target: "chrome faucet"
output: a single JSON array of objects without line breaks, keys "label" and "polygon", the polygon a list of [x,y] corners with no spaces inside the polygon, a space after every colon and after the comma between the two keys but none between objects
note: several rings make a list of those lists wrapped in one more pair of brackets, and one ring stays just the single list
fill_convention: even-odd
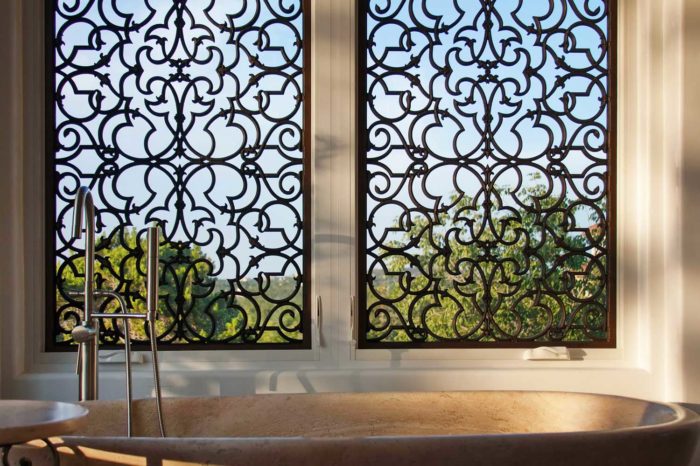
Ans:
[{"label": "chrome faucet", "polygon": [[[146,319],[147,315],[143,314],[128,313],[128,308],[126,302],[122,296],[116,292],[99,290],[94,293],[98,297],[103,297],[112,298],[116,300],[121,311],[119,317],[123,319],[124,327],[124,340],[125,358],[126,380],[127,416],[127,436],[132,438],[133,430],[132,399],[133,387],[132,381],[131,358],[130,319]],[[118,317],[114,314],[109,313],[105,314],[92,314],[96,317],[113,318]]]},{"label": "chrome faucet", "polygon": [[79,401],[96,400],[98,396],[98,346],[99,320],[93,317],[94,309],[94,282],[95,248],[95,215],[93,198],[89,188],[82,186],[77,191],[74,203],[73,232],[73,239],[80,239],[82,235],[83,223],[86,234],[85,243],[85,258],[84,313],[81,325],[75,327],[71,333],[75,342],[79,343],[78,363],[79,383]]},{"label": "chrome faucet", "polygon": [[[95,219],[93,199],[89,189],[83,186],[79,188],[75,198],[74,209],[73,238],[80,238],[82,234],[83,218],[85,217],[86,238],[85,243],[85,287],[83,293],[74,293],[84,295],[84,318],[80,325],[74,327],[71,333],[74,341],[79,344],[78,357],[79,401],[97,400],[98,396],[98,382],[99,318],[119,318],[124,320],[127,415],[127,435],[131,438],[133,427],[132,408],[132,386],[130,330],[129,319],[143,319],[148,325],[153,365],[153,374],[155,387],[158,418],[161,436],[165,438],[165,432],[162,411],[160,379],[157,350],[157,338],[156,327],[159,291],[159,245],[160,229],[156,222],[148,227],[147,240],[147,314],[129,313],[125,299],[116,291],[94,290],[95,238]],[[119,306],[121,314],[95,312],[95,297],[115,298]]]}]

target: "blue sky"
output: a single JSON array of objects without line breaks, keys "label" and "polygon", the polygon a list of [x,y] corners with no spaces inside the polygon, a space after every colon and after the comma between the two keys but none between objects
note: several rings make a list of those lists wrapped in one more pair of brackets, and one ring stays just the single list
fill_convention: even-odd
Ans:
[{"label": "blue sky", "polygon": [[[125,155],[115,162],[125,170],[116,186],[107,186],[105,201],[119,205],[122,197],[131,196],[138,201],[154,195],[151,205],[166,205],[166,195],[171,189],[173,168],[187,163],[187,158],[173,159],[172,166],[152,168],[148,177],[150,190],[145,186],[146,169],[142,164],[127,168],[131,160],[137,162],[150,158],[143,141],[152,153],[171,154],[173,102],[184,99],[186,114],[191,115],[228,107],[228,97],[239,93],[251,73],[259,72],[227,41],[228,35],[212,28],[213,59],[187,69],[190,74],[217,83],[214,62],[238,63],[233,72],[239,80],[227,79],[216,89],[199,86],[205,102],[192,102],[193,89],[183,82],[172,85],[167,103],[153,104],[153,95],[143,95],[143,84],[173,70],[166,64],[152,63],[161,57],[154,46],[150,52],[144,48],[156,36],[177,50],[174,57],[186,58],[193,36],[210,34],[205,30],[192,28],[186,41],[177,44],[172,27],[150,30],[146,27],[130,35],[132,44],[121,49],[121,60],[111,59],[108,71],[110,83],[115,86],[127,70],[123,63],[149,63],[142,58],[149,52],[152,64],[145,66],[142,81],[125,80],[123,93],[131,98],[131,107],[172,114],[166,118],[152,118],[153,128],[141,124],[123,127],[124,119],[112,119],[101,131],[102,117],[84,123],[82,142],[99,133],[115,135],[107,144],[118,145]],[[431,90],[443,108],[455,118],[424,132],[432,118],[405,118],[394,125],[404,136],[425,134],[427,145],[435,156],[425,161],[432,167],[445,160],[477,156],[483,148],[479,141],[479,128],[457,110],[483,117],[484,102],[464,104],[464,96],[471,92],[468,82],[483,71],[470,64],[455,68],[449,80],[438,79]],[[461,39],[480,39],[481,33],[464,27],[483,22],[476,16],[482,2],[475,0],[426,2],[432,18],[418,7],[424,2],[408,2],[369,0],[370,8],[390,4],[388,16],[411,26],[409,7],[421,24],[451,25],[447,34],[440,35],[443,44],[433,48],[433,58],[439,66],[471,60]],[[271,123],[234,114],[232,127],[224,118],[192,117],[188,140],[188,155],[209,154],[215,159],[228,159],[253,142],[245,137],[256,132],[255,123],[260,125],[259,133],[292,142],[299,138],[292,125],[275,128]],[[141,228],[153,217],[170,221],[165,233],[174,240],[195,236],[211,257],[219,244],[236,245],[235,256],[243,258],[260,253],[243,238],[236,237],[236,230],[225,215],[216,215],[204,224],[223,233],[219,238],[202,229],[195,234],[191,222],[207,216],[188,200],[188,223],[175,225],[171,211],[149,212],[148,208],[131,217],[132,223]],[[90,44],[93,23],[104,24],[103,16],[115,24],[123,24],[125,14],[131,14],[137,23],[154,14],[149,24],[173,22],[165,16],[173,2],[169,0],[118,1],[121,12],[112,11],[112,2],[95,2],[82,19],[63,32],[64,51]],[[514,128],[524,137],[521,148],[511,131],[514,118],[510,118],[496,136],[501,158],[515,155],[533,162],[525,174],[542,172],[546,166],[542,154],[553,145],[568,141],[578,125],[574,120],[565,123],[567,138],[557,129],[551,142],[546,132],[524,119]],[[248,204],[256,190],[247,189],[237,171],[220,166],[190,174],[185,183],[196,204],[225,204],[228,198],[235,197],[239,206]],[[204,12],[219,23],[244,24],[259,13],[258,24],[272,19],[268,10],[255,11],[256,2],[189,0],[187,4],[195,24],[212,24]],[[530,0],[498,0],[495,5],[503,15],[496,41],[512,36],[508,28],[517,27],[511,12],[525,24],[534,24],[534,18],[540,18],[543,29],[563,15],[562,2],[553,2],[555,9],[548,13],[549,2]],[[103,99],[102,108],[119,105],[119,99],[95,77],[84,75],[71,80],[81,93],[69,88],[61,88],[65,106],[75,116],[90,116],[92,107],[84,91],[100,89]],[[552,36],[552,48],[572,67],[585,67],[588,61],[584,50],[596,51],[600,38],[586,25],[576,25],[576,17],[569,8],[560,27],[571,30],[582,52],[566,53],[562,50],[563,35]],[[280,65],[283,54],[294,55],[296,47],[290,27],[273,23],[264,28],[272,44],[282,49],[263,52],[255,45],[255,33],[242,37],[242,44],[260,55],[262,61],[271,66]],[[457,190],[474,193],[481,181],[467,170],[460,170],[453,184],[451,180],[455,167],[446,165],[427,176],[430,195],[447,197]],[[284,247],[296,218],[293,211],[280,203],[266,208],[272,230],[263,235],[268,247]],[[576,78],[567,82],[566,92],[580,92],[573,116],[588,120],[598,110],[600,91],[587,94],[590,80]],[[495,73],[510,80],[503,89],[511,97],[526,85],[524,74],[526,61],[511,47],[503,58],[515,62],[512,66],[500,66]],[[605,173],[606,154],[601,150],[587,156],[580,151],[569,152],[565,164],[572,173]],[[401,27],[388,23],[378,29],[371,18],[367,30],[373,32],[374,52],[381,55],[387,47],[405,47]],[[288,165],[301,156],[299,151],[285,150],[286,158],[274,151],[265,152],[259,164],[269,173],[298,173],[299,165]],[[543,56],[533,38],[523,33],[523,48],[529,50],[532,67],[545,63],[540,73],[548,84],[559,73],[549,56]],[[105,50],[109,50],[122,33],[103,31],[99,37],[104,46],[79,51],[73,59],[74,66],[92,65]],[[293,85],[271,99],[268,113],[284,119],[304,81],[299,75]],[[382,66],[402,66],[427,42],[423,34],[411,33],[414,47],[382,55]],[[387,94],[369,82],[376,110],[384,116],[401,115],[399,97]],[[380,156],[390,160],[393,172],[401,173],[410,161],[400,147],[387,154],[369,153],[369,160]],[[84,173],[92,173],[100,161],[91,150],[79,152],[71,162]],[[412,72],[425,84],[436,73],[425,54]],[[378,232],[392,224],[399,213],[388,205],[375,218]],[[295,270],[280,270],[283,260],[268,255],[260,270],[295,275]],[[516,170],[503,169],[495,185],[504,188],[515,185]],[[270,73],[260,81],[260,89],[277,90],[284,80]],[[525,109],[535,107],[533,96],[542,93],[535,81],[530,93],[517,99]],[[412,89],[407,79],[397,76],[384,81],[394,91]],[[235,261],[225,259],[218,272],[222,278],[239,274]],[[255,93],[248,93],[236,103],[236,108],[256,108]],[[239,219],[251,231],[256,230],[257,215]],[[427,104],[427,100],[414,91],[413,109]],[[273,199],[264,187],[260,193],[259,206]],[[581,226],[592,223],[585,211],[576,215]],[[406,188],[398,191],[395,198],[410,204]],[[109,230],[120,222],[116,217],[103,217]],[[301,110],[289,118],[292,123],[301,125]],[[244,158],[236,156],[229,162],[240,169]],[[593,8],[604,7],[603,0],[586,2]],[[286,186],[293,192],[299,188],[289,177]],[[604,126],[608,114],[602,113],[595,121]],[[420,190],[412,191],[426,203],[430,202]],[[377,118],[370,110],[367,124],[374,124]],[[493,110],[507,112],[509,107],[496,104]],[[550,99],[553,106],[563,94],[563,90]],[[210,55],[202,48],[196,55],[202,59]],[[58,211],[70,208],[66,203],[58,201]],[[63,123],[66,117],[57,112],[57,124]],[[66,21],[59,16],[56,26],[60,29]],[[299,5],[299,0],[284,2],[285,5]],[[495,86],[483,85],[487,95]],[[293,206],[301,212],[301,203],[298,199]],[[293,24],[301,31],[300,17]],[[367,56],[370,68],[374,62],[371,54]],[[463,132],[455,139],[461,124]],[[294,243],[301,247],[301,236]],[[97,4],[105,8],[99,14]],[[460,87],[453,87],[463,77]]]},{"label": "blue sky", "polygon": [[[177,18],[170,0],[141,0],[130,2],[117,2],[122,11],[112,11],[112,2],[94,2],[76,21],[57,16],[57,27],[65,44],[56,58],[59,66],[70,60],[67,72],[79,70],[81,66],[91,66],[126,37],[123,26],[127,14],[137,24],[149,19],[145,26],[129,33],[130,44],[118,47],[118,54],[97,71],[103,75],[108,74],[111,87],[100,83],[100,76],[82,72],[60,90],[64,106],[73,118],[90,117],[94,103],[87,92],[98,88],[102,96],[101,109],[121,111],[125,104],[119,97],[126,96],[131,107],[149,116],[148,124],[138,118],[129,124],[123,116],[108,118],[101,115],[85,122],[79,130],[81,145],[103,134],[105,145],[119,147],[121,154],[115,162],[122,172],[114,185],[103,185],[104,197],[97,193],[96,206],[109,204],[123,209],[123,198],[133,197],[136,204],[148,202],[147,206],[131,217],[131,223],[140,228],[154,218],[166,221],[165,233],[170,240],[186,240],[193,237],[212,258],[217,248],[235,246],[234,254],[246,269],[250,255],[262,255],[262,263],[257,270],[293,276],[299,272],[293,268],[281,270],[284,261],[271,254],[262,254],[216,207],[228,207],[231,198],[237,208],[253,205],[264,209],[266,216],[256,214],[238,215],[235,221],[258,235],[267,248],[279,248],[289,254],[288,242],[301,248],[302,236],[295,233],[296,211],[302,211],[299,195],[300,183],[295,180],[300,171],[301,151],[287,148],[265,150],[257,161],[274,185],[251,189],[240,173],[250,157],[240,157],[241,150],[262,144],[267,137],[273,142],[264,145],[292,146],[299,142],[303,107],[289,115],[304,84],[301,75],[289,82],[275,72],[263,74],[257,85],[246,91],[250,76],[259,74],[262,69],[251,64],[240,48],[245,47],[266,66],[289,72],[283,65],[287,55],[299,68],[304,61],[292,29],[301,30],[301,16],[277,10],[278,14],[295,17],[291,25],[276,21],[268,8],[255,9],[256,2],[188,0],[184,41],[177,39],[173,25]],[[166,197],[174,190],[175,174],[178,169],[185,169],[184,183],[191,198],[185,198],[185,222],[176,224],[173,210],[154,210],[150,207],[172,205],[175,201]],[[79,151],[66,150],[59,153],[59,161],[72,163],[69,172],[93,173],[103,161],[90,149]],[[182,106],[189,128],[184,156],[176,157],[172,146],[175,108],[177,102]],[[163,83],[162,77],[175,72],[158,45],[161,40],[170,59],[196,59],[183,71],[193,77],[191,81]],[[238,28],[255,20],[254,26],[264,26],[264,36],[253,30],[236,36],[240,47],[229,44],[229,33],[219,30],[218,25],[231,25]],[[258,91],[274,91],[265,95],[268,116],[287,121],[281,124],[244,114],[258,108]],[[222,277],[233,277],[241,273],[235,259],[226,257],[217,272]],[[229,108],[231,96],[235,96],[233,118],[213,118],[220,110]],[[212,157],[211,169],[195,169],[192,163],[202,156]],[[219,64],[234,65],[231,76],[220,80],[216,70]],[[143,74],[138,80],[132,76],[122,80],[136,62],[143,66]],[[120,224],[120,218],[105,215],[102,219],[110,230]],[[107,23],[117,25],[117,31],[103,29],[95,36],[95,29]],[[154,156],[165,162],[151,168],[146,162]],[[292,209],[283,202],[270,203],[277,197],[292,199]],[[59,110],[56,124],[62,125],[68,118]],[[70,209],[69,203],[58,201],[58,210]],[[204,38],[202,47],[196,48],[193,38]],[[204,228],[195,229],[196,220],[203,221]],[[166,102],[158,102],[157,97],[163,91]],[[255,43],[261,38],[270,42],[262,46]],[[67,145],[71,138],[69,134],[61,140]],[[297,8],[300,2],[285,2]],[[65,179],[66,187],[74,182],[70,179]],[[209,229],[222,232],[212,236]]]},{"label": "blue sky", "polygon": [[[369,71],[384,78],[380,82],[368,78],[368,92],[375,98],[367,113],[369,126],[385,132],[370,133],[370,142],[382,148],[368,153],[369,172],[386,175],[375,178],[371,188],[388,190],[380,198],[397,200],[412,209],[433,206],[458,191],[474,196],[482,186],[483,174],[457,167],[459,158],[466,158],[496,169],[495,186],[506,190],[515,186],[521,172],[525,181],[539,174],[542,183],[548,170],[547,150],[558,146],[583,145],[584,133],[571,137],[583,127],[577,120],[592,120],[604,129],[608,111],[600,112],[600,100],[606,91],[607,80],[603,80],[604,88],[591,87],[591,80],[584,76],[571,78],[546,101],[554,111],[562,111],[564,93],[578,94],[571,118],[564,118],[560,127],[556,120],[544,118],[541,122],[552,131],[552,136],[524,116],[526,111],[537,109],[535,98],[549,91],[556,77],[567,73],[555,67],[554,54],[572,68],[582,70],[590,67],[589,53],[605,69],[608,61],[599,47],[603,38],[576,15],[570,5],[582,6],[585,2],[569,0],[567,12],[562,7],[565,2],[553,2],[554,10],[548,11],[550,2],[499,0],[495,3],[501,19],[494,18],[496,25],[493,41],[496,47],[519,34],[521,42],[514,42],[502,52],[487,49],[475,57],[466,45],[468,39],[482,45],[484,16],[479,0],[452,2],[390,2],[390,9],[384,11],[387,2],[369,1],[370,15],[367,26],[368,38],[374,45],[367,55]],[[576,199],[572,189],[603,189],[602,180],[607,170],[607,154],[602,146],[589,153],[579,150],[568,151],[564,164],[573,175],[595,174],[586,186],[583,180],[575,180],[573,186],[554,186],[552,194],[558,197],[564,190],[569,199]],[[424,163],[432,169],[423,187],[403,183],[403,173],[413,161],[401,144],[411,138],[414,145],[431,149]],[[485,160],[481,154],[485,147],[481,139],[484,111],[488,105],[477,92],[473,103],[464,102],[474,89],[481,90],[491,102],[492,113],[502,126],[495,134],[494,156]],[[368,211],[373,212],[375,225],[368,237],[381,238],[404,209],[396,205],[368,200]],[[564,32],[547,35],[550,52],[544,54],[534,35],[527,35],[516,19],[526,26],[540,24],[542,29],[557,27],[576,39],[576,50],[564,50]],[[493,71],[504,85],[501,90],[495,84],[473,83],[485,71],[476,64],[475,58],[500,62]],[[411,111],[431,109],[436,105],[451,115],[436,124],[434,116],[427,112],[421,116],[403,115],[406,102],[402,90],[412,90]],[[592,10],[600,8],[599,13],[590,15],[605,35],[607,29],[604,2],[587,2]],[[591,209],[581,209],[576,215],[577,228],[585,228],[599,221]],[[543,82],[525,79],[527,65],[538,70]],[[531,165],[510,168],[503,162],[514,157]],[[434,78],[446,64],[453,70],[449,78]],[[591,132],[587,142],[601,146],[605,140]],[[414,75],[430,96],[425,95],[410,83]],[[448,32],[439,34],[440,43],[436,43],[434,31],[448,25]],[[523,107],[519,109],[500,103],[505,97]],[[396,120],[390,125],[378,124],[379,116]],[[392,167],[389,174],[374,162],[380,162]],[[530,206],[533,202],[520,195],[520,202]],[[504,198],[504,204],[514,206],[514,199]],[[432,39],[434,45],[429,53],[424,51]],[[421,58],[413,67],[408,64],[417,57]],[[395,233],[390,239],[401,239],[401,233]],[[417,197],[417,206],[408,195]],[[516,132],[523,137],[518,141]],[[518,52],[526,49],[527,55]]]}]

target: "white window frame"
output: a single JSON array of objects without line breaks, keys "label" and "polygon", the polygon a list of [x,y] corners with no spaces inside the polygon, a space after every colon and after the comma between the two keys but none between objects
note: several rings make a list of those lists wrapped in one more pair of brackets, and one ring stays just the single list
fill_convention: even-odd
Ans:
[{"label": "white window frame", "polygon": [[[678,332],[682,283],[678,171],[682,154],[678,145],[682,125],[681,104],[682,32],[675,27],[682,13],[683,0],[618,0],[617,263],[617,349],[586,349],[582,360],[555,362],[522,361],[523,349],[355,349],[352,342],[350,300],[356,288],[355,199],[354,161],[355,147],[355,0],[313,0],[311,13],[312,83],[312,226],[306,234],[312,235],[312,303],[322,296],[321,345],[315,339],[312,350],[163,351],[160,356],[165,392],[174,395],[216,395],[276,392],[487,389],[535,389],[604,392],[660,399],[672,398],[676,392],[678,342],[673,338]],[[0,96],[9,100],[7,111],[0,115],[0,137],[7,139],[8,152],[1,157],[7,180],[0,185],[0,198],[8,200],[2,207],[3,241],[10,250],[1,265],[11,272],[0,275],[3,297],[0,355],[1,396],[75,400],[77,384],[74,353],[44,353],[44,222],[44,67],[43,0],[6,0],[2,8],[9,13],[0,22],[9,41],[0,41],[0,56],[9,55],[9,80],[0,81]],[[101,398],[123,398],[122,365],[105,367],[101,374]],[[136,367],[135,395],[146,396],[151,392],[149,365]],[[315,309],[305,310],[313,313],[314,326],[318,323]]]}]

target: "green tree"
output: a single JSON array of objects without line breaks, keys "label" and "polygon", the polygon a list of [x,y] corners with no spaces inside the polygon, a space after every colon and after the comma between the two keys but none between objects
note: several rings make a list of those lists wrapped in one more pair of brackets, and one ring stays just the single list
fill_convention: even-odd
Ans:
[{"label": "green tree", "polygon": [[[577,203],[565,198],[551,197],[541,184],[532,184],[517,193],[525,202],[504,205],[504,199],[513,199],[505,189],[491,189],[477,199],[457,194],[450,197],[448,206],[436,214],[406,216],[396,219],[391,229],[403,232],[400,239],[387,242],[377,253],[383,265],[372,268],[374,279],[367,289],[370,323],[377,329],[369,332],[368,337],[390,342],[410,341],[408,331],[416,338],[432,341],[443,339],[467,339],[487,342],[496,340],[583,341],[605,338],[607,302],[605,240],[604,203]],[[577,225],[577,217],[589,213],[587,226]]]},{"label": "green tree", "polygon": [[[283,343],[287,341],[274,329],[279,323],[279,311],[274,304],[259,296],[234,290],[232,283],[212,277],[212,261],[199,246],[191,247],[184,243],[173,242],[162,245],[160,249],[161,274],[159,311],[157,330],[160,340],[183,345],[195,335],[210,341],[239,343],[245,341],[255,341],[269,343]],[[130,307],[129,312],[144,313],[146,309],[145,298],[146,294],[145,237],[134,228],[115,229],[109,237],[101,236],[97,241],[98,260],[95,269],[96,288],[118,291],[126,298]],[[68,261],[57,261],[58,285],[56,291],[56,303],[61,315],[62,333],[57,336],[57,341],[70,340],[70,330],[78,321],[80,313],[75,306],[83,299],[67,296],[64,292],[83,291],[84,259],[81,255]],[[293,279],[288,276],[270,281],[266,296],[289,296],[293,291]],[[105,340],[114,343],[121,342],[121,332],[115,328],[115,323],[123,331],[122,320],[103,319],[101,331]],[[146,327],[141,321],[132,321],[130,336],[134,341],[147,341]],[[100,302],[100,312],[118,312],[117,302],[108,299]],[[292,303],[301,306],[301,290],[293,298]],[[256,280],[244,280],[251,290],[255,290]],[[301,339],[300,332],[289,332],[288,337]],[[288,316],[286,326],[292,326],[292,318]],[[269,317],[267,329],[260,326]]]}]

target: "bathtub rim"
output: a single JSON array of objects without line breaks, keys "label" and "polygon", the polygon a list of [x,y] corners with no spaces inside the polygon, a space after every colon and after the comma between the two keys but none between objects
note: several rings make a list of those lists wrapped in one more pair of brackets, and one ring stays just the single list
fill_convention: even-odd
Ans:
[{"label": "bathtub rim", "polygon": [[[174,437],[140,436],[126,437],[126,435],[94,436],[69,434],[59,438],[66,439],[143,439],[154,440],[183,439],[228,440],[271,440],[290,439],[313,440],[358,439],[437,438],[464,438],[487,437],[560,435],[583,434],[602,434],[636,432],[646,432],[650,430],[666,431],[677,426],[695,425],[700,438],[700,414],[677,403],[645,400],[640,398],[618,395],[583,392],[534,390],[453,390],[449,391],[419,391],[346,392],[292,393],[267,393],[244,395],[172,397],[163,399],[189,400],[216,399],[226,398],[230,399],[263,396],[279,397],[294,396],[353,395],[371,395],[375,393],[398,395],[419,393],[424,394],[484,393],[564,395],[591,397],[638,402],[671,410],[674,418],[668,421],[659,423],[624,427],[589,430],[550,431],[534,432],[480,433],[459,434],[405,435],[332,435],[323,437],[317,436],[244,436],[216,437],[212,436],[200,437],[184,436]],[[154,401],[151,397],[133,401],[149,402]],[[125,400],[96,400],[107,402],[126,402]],[[82,427],[90,426],[85,415]],[[168,428],[166,415],[166,433]]]},{"label": "bathtub rim", "polygon": [[[57,438],[60,442],[53,444],[60,454],[68,454],[61,447],[81,451],[83,455],[106,454],[133,456],[137,458],[158,459],[180,462],[187,464],[202,464],[202,450],[214,449],[216,458],[206,457],[213,465],[229,464],[230,454],[240,460],[251,461],[256,464],[267,464],[258,460],[272,451],[276,459],[287,460],[281,464],[298,464],[299,455],[313,454],[318,449],[342,454],[349,447],[356,451],[365,450],[360,456],[385,459],[395,453],[391,448],[408,449],[416,453],[444,448],[450,449],[470,447],[477,447],[481,456],[498,449],[520,449],[522,444],[537,445],[543,448],[555,445],[561,450],[565,446],[575,445],[580,447],[588,444],[597,446],[583,451],[584,455],[597,459],[609,457],[611,450],[653,444],[651,448],[671,451],[689,461],[697,447],[700,433],[700,424],[685,420],[679,423],[665,424],[660,427],[610,430],[537,433],[505,433],[450,435],[422,435],[343,437],[171,437],[83,437],[69,436]],[[686,461],[666,464],[691,466]],[[222,462],[222,456],[228,459]]]}]

